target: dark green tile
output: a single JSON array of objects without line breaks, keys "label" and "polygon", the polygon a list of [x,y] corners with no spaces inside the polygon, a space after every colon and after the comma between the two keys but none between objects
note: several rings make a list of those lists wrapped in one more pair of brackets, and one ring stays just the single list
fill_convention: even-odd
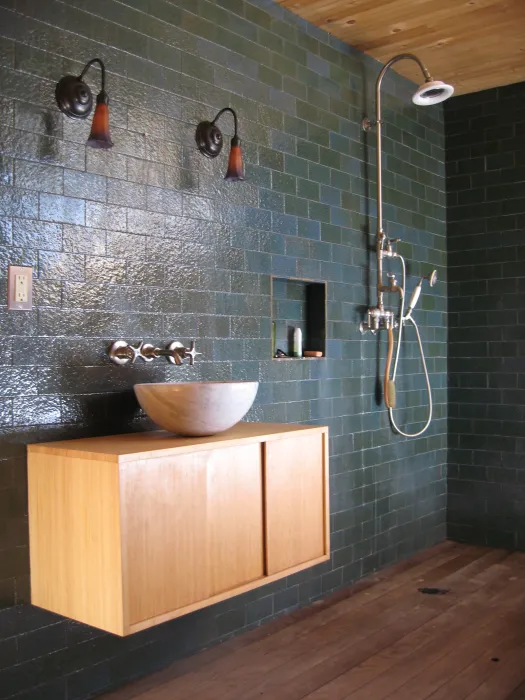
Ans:
[{"label": "dark green tile", "polygon": [[310,200],[319,201],[320,191],[319,184],[310,180],[302,179],[297,179],[297,192],[298,196],[303,197]]},{"label": "dark green tile", "polygon": [[330,207],[324,204],[314,202],[310,201],[309,206],[309,218],[313,219],[317,221],[326,223],[330,222]]},{"label": "dark green tile", "polygon": [[319,146],[308,141],[302,139],[298,139],[297,144],[297,155],[302,158],[306,159],[310,161],[319,162]]},{"label": "dark green tile", "polygon": [[259,80],[268,85],[279,90],[282,89],[282,76],[279,72],[268,67],[264,65],[260,65],[258,73]]},{"label": "dark green tile", "polygon": [[285,195],[285,213],[301,217],[308,217],[309,213],[308,206],[308,200],[290,195]]},{"label": "dark green tile", "polygon": [[284,155],[280,152],[270,149],[263,147],[259,147],[259,165],[275,170],[282,171],[284,170]]},{"label": "dark green tile", "polygon": [[302,158],[287,154],[285,157],[285,172],[296,176],[302,178],[308,178],[308,161]]},{"label": "dark green tile", "polygon": [[277,171],[272,171],[272,189],[285,194],[290,194],[295,195],[297,189],[296,178],[292,175],[285,174]]}]

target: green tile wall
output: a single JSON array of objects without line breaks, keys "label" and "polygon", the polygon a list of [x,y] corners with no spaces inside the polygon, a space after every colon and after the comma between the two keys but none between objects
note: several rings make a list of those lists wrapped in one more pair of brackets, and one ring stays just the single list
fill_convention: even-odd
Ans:
[{"label": "green tile wall", "polygon": [[525,86],[524,82],[457,97],[446,106],[448,223],[450,279],[449,295],[450,341],[450,392],[448,493],[448,533],[451,538],[474,544],[525,550],[525,503],[524,438],[525,398],[523,372],[525,344],[524,260],[523,231],[525,223],[525,199],[523,182],[525,173]]},{"label": "green tile wall", "polygon": [[[35,310],[15,313],[0,309],[0,699],[83,700],[320,597],[445,537],[446,389],[446,273],[443,113],[440,107],[423,110],[410,104],[410,84],[394,74],[385,79],[385,217],[389,234],[404,239],[400,248],[409,260],[410,283],[437,266],[442,282],[422,298],[418,313],[434,389],[435,421],[423,438],[407,441],[393,435],[377,395],[378,353],[384,356],[384,340],[358,334],[363,309],[373,300],[375,200],[374,136],[365,137],[359,124],[369,105],[379,64],[292,15],[270,0],[0,0],[0,301],[5,300],[7,264],[16,263],[34,266]],[[331,562],[253,592],[123,640],[29,606],[29,585],[25,445],[30,442],[151,428],[131,393],[135,382],[257,379],[262,383],[250,420],[315,422],[330,425]],[[270,275],[327,281],[327,360],[276,362],[271,359]],[[98,54],[107,64],[114,148],[106,154],[84,148],[89,125],[65,119],[54,105],[54,85],[65,72],[79,73],[84,63]],[[229,104],[238,110],[246,163],[246,183],[223,183],[226,155],[211,163],[196,152],[193,136],[196,123]],[[109,364],[105,353],[110,342],[118,337],[162,343],[195,338],[202,355],[194,367],[172,367],[160,361],[124,369]],[[409,338],[403,352],[399,421],[410,428],[420,425],[426,410],[425,384],[414,338]],[[233,129],[227,115],[222,123],[227,134]],[[96,90],[95,70],[87,77]]]}]

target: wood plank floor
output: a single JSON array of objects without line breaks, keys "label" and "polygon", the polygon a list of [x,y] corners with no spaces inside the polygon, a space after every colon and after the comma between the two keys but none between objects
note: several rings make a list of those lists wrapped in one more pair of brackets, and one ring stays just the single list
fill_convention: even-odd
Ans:
[{"label": "wood plank floor", "polygon": [[[322,601],[173,665],[160,672],[103,697],[108,700],[411,700],[525,700],[525,554],[445,542]],[[438,587],[449,591],[441,595],[422,594],[417,590],[422,587]]]}]

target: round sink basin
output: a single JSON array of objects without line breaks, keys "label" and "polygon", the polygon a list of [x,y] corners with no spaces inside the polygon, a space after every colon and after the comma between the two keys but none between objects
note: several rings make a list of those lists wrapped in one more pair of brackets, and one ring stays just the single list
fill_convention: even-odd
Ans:
[{"label": "round sink basin", "polygon": [[252,405],[258,390],[258,382],[231,381],[227,382],[152,383],[148,384],[138,384],[133,387],[139,403],[150,419],[167,431],[184,436],[208,436],[224,431],[238,423],[248,411]]}]

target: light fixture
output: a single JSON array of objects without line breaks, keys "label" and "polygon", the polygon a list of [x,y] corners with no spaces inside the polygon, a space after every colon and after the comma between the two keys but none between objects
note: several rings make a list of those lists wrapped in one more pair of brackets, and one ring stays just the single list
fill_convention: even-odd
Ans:
[{"label": "light fixture", "polygon": [[93,107],[93,95],[91,89],[84,80],[84,76],[94,63],[99,63],[101,70],[101,89],[96,99],[96,106],[90,134],[86,145],[95,148],[109,149],[113,146],[110,136],[109,125],[108,95],[105,90],[105,67],[103,61],[97,57],[87,63],[80,76],[66,75],[58,82],[55,92],[56,101],[61,111],[68,117],[76,119],[86,119],[90,114]]},{"label": "light fixture", "polygon": [[241,145],[238,135],[238,122],[236,113],[231,107],[227,107],[220,110],[212,122],[204,121],[197,126],[195,138],[199,151],[209,158],[216,158],[220,153],[223,146],[223,135],[216,123],[224,112],[229,111],[233,115],[234,121],[234,135],[231,141],[231,148],[228,163],[228,168],[224,179],[227,181],[241,181],[245,179],[244,174]]}]

